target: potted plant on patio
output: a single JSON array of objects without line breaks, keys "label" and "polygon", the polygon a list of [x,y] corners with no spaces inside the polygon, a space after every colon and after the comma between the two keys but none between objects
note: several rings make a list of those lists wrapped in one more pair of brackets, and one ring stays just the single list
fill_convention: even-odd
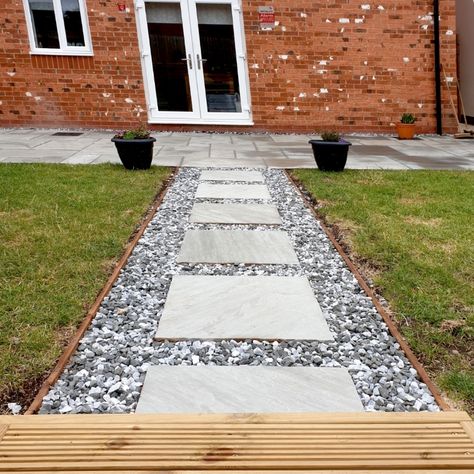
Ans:
[{"label": "potted plant on patio", "polygon": [[138,128],[117,132],[111,141],[114,142],[120,158],[125,168],[131,170],[137,169],[142,170],[150,168],[153,156],[153,146],[156,139],[150,136],[151,132],[141,125]]},{"label": "potted plant on patio", "polygon": [[399,140],[409,139],[413,139],[415,134],[415,125],[416,119],[414,115],[410,113],[403,113],[400,121],[396,126]]},{"label": "potted plant on patio", "polygon": [[351,143],[341,138],[340,134],[338,132],[330,131],[321,133],[321,140],[310,140],[309,142],[312,146],[314,157],[318,167],[322,171],[343,171],[347,160],[348,151]]}]

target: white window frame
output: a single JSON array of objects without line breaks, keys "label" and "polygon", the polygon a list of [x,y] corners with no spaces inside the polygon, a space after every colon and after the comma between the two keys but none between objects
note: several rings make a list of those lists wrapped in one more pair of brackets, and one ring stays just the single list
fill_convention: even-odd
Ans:
[{"label": "white window frame", "polygon": [[68,46],[61,3],[61,0],[52,0],[54,10],[60,48],[40,48],[36,46],[36,41],[31,12],[28,0],[23,0],[29,39],[30,43],[30,54],[39,55],[93,56],[92,44],[91,39],[86,5],[84,0],[78,0],[80,10],[85,46]]}]

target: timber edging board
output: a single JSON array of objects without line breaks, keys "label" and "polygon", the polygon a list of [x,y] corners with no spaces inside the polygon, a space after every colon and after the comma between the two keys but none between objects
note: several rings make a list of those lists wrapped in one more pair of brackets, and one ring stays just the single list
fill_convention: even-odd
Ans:
[{"label": "timber edging board", "polygon": [[474,424],[465,412],[413,413],[367,413],[356,413],[215,415],[211,414],[184,415],[180,414],[124,415],[72,415],[0,416],[0,472],[52,472],[75,473],[110,472],[162,472],[171,471],[175,473],[212,471],[283,472],[292,471],[346,473],[468,473],[474,472]]}]

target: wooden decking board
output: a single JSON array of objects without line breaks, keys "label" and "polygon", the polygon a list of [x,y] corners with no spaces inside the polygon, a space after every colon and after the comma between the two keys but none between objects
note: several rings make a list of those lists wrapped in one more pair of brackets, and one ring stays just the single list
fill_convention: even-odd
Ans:
[{"label": "wooden decking board", "polygon": [[357,474],[399,474],[436,472],[449,474],[474,472],[474,425],[467,414],[460,412],[410,414],[361,413],[290,415],[80,415],[0,417],[0,472],[18,472],[95,473],[99,472],[128,473],[174,472],[172,474],[200,474],[211,471],[215,474],[243,471],[250,473],[280,474],[298,470],[306,473]]},{"label": "wooden decking board", "polygon": [[[383,470],[377,469],[376,471],[372,470],[335,470],[320,470],[316,471],[310,470],[301,471],[307,474],[393,474],[433,474],[433,469],[419,469],[413,470],[397,469]],[[115,469],[111,472],[115,474],[157,474],[156,469],[132,470],[127,470]],[[97,470],[66,470],[56,470],[53,474],[97,474]],[[246,470],[244,474],[288,474],[288,471],[268,470],[253,470]],[[471,474],[471,471],[467,470],[459,471],[461,470],[444,469],[439,473],[446,474]],[[174,471],[170,474],[209,474],[209,471],[183,471]],[[214,470],[211,474],[228,474],[237,473],[240,471],[224,471]],[[37,474],[39,471],[20,471],[24,474]]]},{"label": "wooden decking board", "polygon": [[339,424],[360,426],[361,424],[372,425],[376,424],[405,426],[409,424],[418,425],[422,423],[430,423],[435,425],[453,423],[459,427],[459,423],[463,421],[472,422],[468,414],[461,411],[446,411],[435,413],[426,412],[414,413],[389,413],[383,412],[341,413],[249,414],[159,414],[154,415],[146,414],[130,414],[122,415],[104,414],[70,415],[12,416],[0,416],[0,425],[4,424],[17,426],[26,425],[33,427],[44,426],[48,424],[62,424],[77,427],[83,425],[95,425],[105,427],[116,424],[131,426],[142,423],[148,426],[170,427],[188,426],[209,428],[213,429],[217,427],[228,428],[231,422],[235,427],[258,428],[263,425],[267,428],[273,428],[279,425],[286,428],[296,425],[322,425],[335,426]]}]

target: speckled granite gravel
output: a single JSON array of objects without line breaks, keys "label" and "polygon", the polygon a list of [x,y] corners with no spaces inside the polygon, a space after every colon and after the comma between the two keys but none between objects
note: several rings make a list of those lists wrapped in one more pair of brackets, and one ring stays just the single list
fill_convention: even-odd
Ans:
[{"label": "speckled granite gravel", "polygon": [[[283,172],[279,170],[264,171],[266,183],[283,219],[282,230],[288,231],[301,265],[177,265],[175,261],[186,229],[213,229],[217,228],[266,230],[266,226],[188,224],[200,170],[188,168],[181,170],[163,202],[82,341],[73,359],[59,380],[44,399],[40,413],[134,412],[147,369],[151,364],[182,365],[214,364],[223,365],[347,366],[366,410],[383,411],[435,411],[439,409],[428,389],[420,380],[372,304],[338,254]],[[302,341],[282,342],[249,340],[245,341],[187,341],[154,343],[153,339],[172,277],[177,274],[239,275],[304,275],[308,277],[335,338],[332,343]],[[215,202],[239,202],[234,199]]]}]

